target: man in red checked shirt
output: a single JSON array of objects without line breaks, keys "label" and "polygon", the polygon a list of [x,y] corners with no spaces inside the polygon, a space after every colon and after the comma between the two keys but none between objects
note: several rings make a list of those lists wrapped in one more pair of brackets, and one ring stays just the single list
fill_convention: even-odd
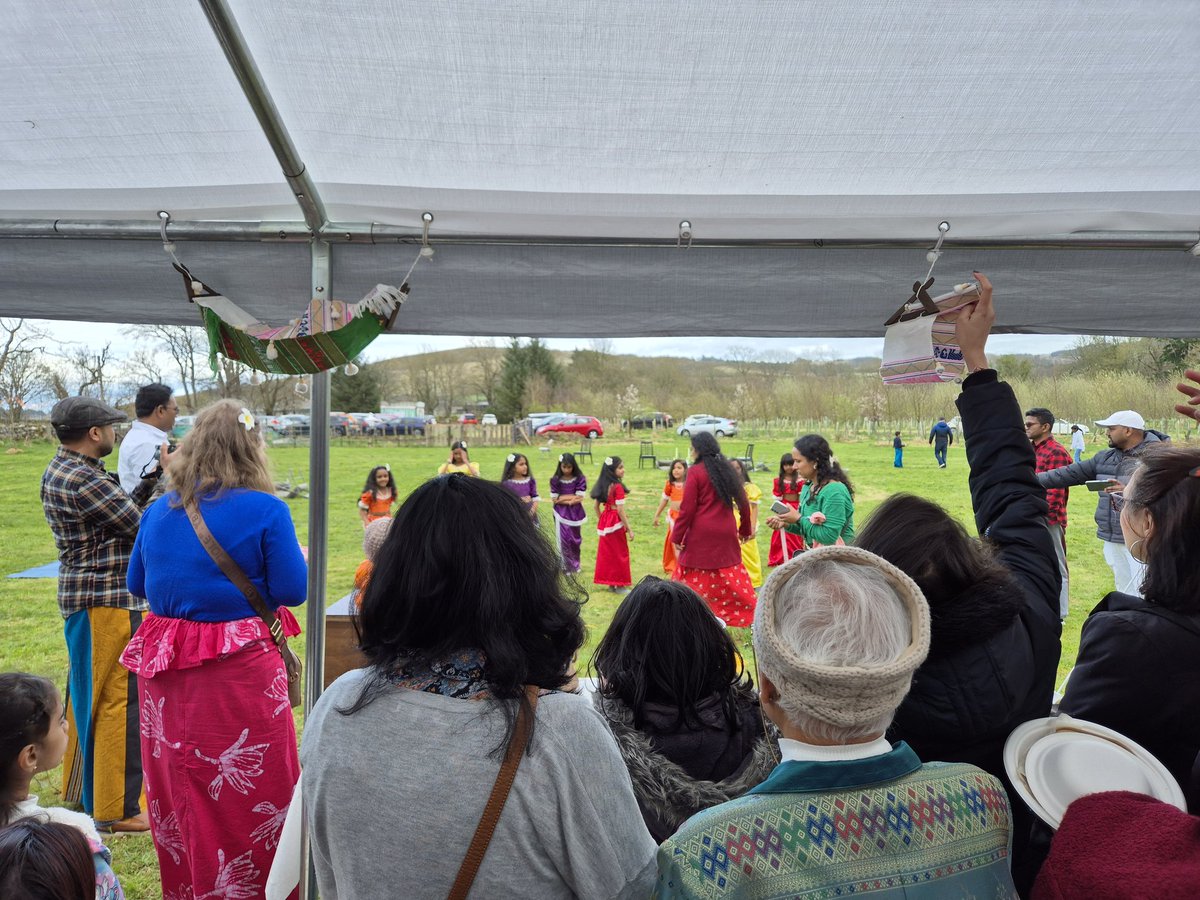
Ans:
[{"label": "man in red checked shirt", "polygon": [[[1053,438],[1051,432],[1056,419],[1051,411],[1045,408],[1034,408],[1025,412],[1025,430],[1035,450],[1036,469],[1038,473],[1070,465],[1074,460],[1069,451]],[[1062,583],[1059,600],[1060,618],[1065,621],[1069,610],[1068,569],[1066,557],[1065,530],[1067,523],[1067,504],[1069,489],[1046,489],[1046,496],[1049,507],[1047,521],[1057,553]]]}]

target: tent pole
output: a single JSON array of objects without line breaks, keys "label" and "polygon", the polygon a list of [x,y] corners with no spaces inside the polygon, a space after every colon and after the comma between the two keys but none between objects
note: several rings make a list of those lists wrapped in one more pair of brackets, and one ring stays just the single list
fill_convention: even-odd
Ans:
[{"label": "tent pole", "polygon": [[[304,714],[307,719],[322,692],[324,672],[328,525],[330,372],[326,371],[311,376],[308,559],[308,583],[306,609],[306,657],[304,695]],[[315,240],[312,244],[312,291],[314,297],[330,297],[332,289],[331,245]],[[302,852],[300,900],[315,900],[318,893],[306,822],[302,822]]]},{"label": "tent pole", "polygon": [[[999,238],[947,238],[942,247],[961,249],[1114,249],[1188,251],[1200,241],[1199,232],[1101,232],[1087,231],[1056,235],[1015,236]],[[45,239],[161,240],[158,220],[140,222],[123,220],[0,219],[0,238]],[[168,229],[172,240],[193,241],[291,243],[312,241],[314,233],[306,223],[293,221],[172,221]],[[441,233],[430,238],[434,245],[599,246],[640,248],[675,247],[678,239],[536,235]],[[929,249],[932,240],[926,238],[843,238],[743,239],[693,240],[692,248],[825,249]],[[321,239],[332,244],[420,243],[421,228],[358,222],[327,223],[320,231]]]},{"label": "tent pole", "polygon": [[313,233],[319,233],[328,223],[327,213],[315,185],[302,160],[287,130],[233,14],[225,0],[199,0],[212,28],[275,155],[303,213],[305,222]]}]

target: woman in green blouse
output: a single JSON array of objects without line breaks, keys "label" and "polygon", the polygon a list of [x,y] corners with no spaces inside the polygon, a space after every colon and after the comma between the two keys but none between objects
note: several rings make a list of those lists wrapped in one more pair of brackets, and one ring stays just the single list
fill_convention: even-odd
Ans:
[{"label": "woman in green blouse", "polygon": [[816,434],[808,434],[796,439],[793,456],[796,462],[796,471],[804,480],[799,509],[775,515],[767,520],[768,526],[803,536],[806,548],[852,542],[855,534],[853,520],[854,513],[853,488],[847,476],[834,457],[830,446],[824,437]]}]

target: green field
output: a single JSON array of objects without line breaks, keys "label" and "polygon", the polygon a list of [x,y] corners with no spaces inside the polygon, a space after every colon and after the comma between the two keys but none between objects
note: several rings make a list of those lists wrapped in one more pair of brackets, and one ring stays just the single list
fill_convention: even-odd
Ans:
[{"label": "green field", "polygon": [[[347,592],[361,557],[361,526],[355,505],[370,467],[390,463],[402,497],[434,473],[447,454],[441,449],[356,445],[336,443],[331,452],[329,536],[330,554],[325,598],[331,602]],[[909,491],[937,501],[972,529],[965,457],[958,444],[951,448],[948,469],[937,469],[930,449],[916,443],[905,452],[905,469],[893,469],[890,439],[887,444],[866,442],[834,444],[835,452],[856,486],[858,523],[892,492]],[[67,663],[53,580],[0,580],[0,671],[23,670],[48,676],[61,686],[65,683]],[[54,449],[49,443],[25,446],[19,454],[0,456],[0,574],[5,575],[54,560],[56,552],[38,500],[41,474]],[[1096,498],[1083,489],[1074,489],[1070,499],[1069,557],[1072,576],[1072,611],[1064,633],[1060,678],[1070,667],[1077,649],[1079,629],[1087,612],[1113,585],[1091,522]],[[591,482],[597,474],[602,456],[615,454],[625,458],[630,496],[625,506],[635,535],[631,548],[634,581],[646,574],[659,574],[664,530],[650,527],[665,479],[659,470],[637,468],[638,444],[606,440],[596,441],[595,464],[581,466]],[[157,865],[149,836],[111,838],[115,867],[129,899],[158,898]],[[621,597],[601,588],[593,590],[583,612],[590,632],[580,658],[586,662]],[[298,480],[307,480],[308,452],[306,447],[273,447],[270,452],[277,478],[295,472]],[[754,473],[754,480],[768,497],[780,454],[791,449],[787,441],[760,444],[755,452],[773,471]],[[498,478],[508,449],[484,448],[472,453],[485,477]],[[545,497],[553,467],[553,457],[534,448],[530,454],[532,470]],[[589,589],[597,539],[585,525],[581,582]],[[34,786],[43,803],[56,801],[59,772],[39,774]],[[289,500],[300,541],[307,545],[308,503],[303,499]],[[655,444],[661,459],[687,450],[684,439],[664,439]],[[767,558],[769,531],[761,526],[758,537],[763,563]],[[745,443],[728,440],[725,449],[732,454],[741,453]],[[540,518],[549,538],[552,521],[546,506]]]}]

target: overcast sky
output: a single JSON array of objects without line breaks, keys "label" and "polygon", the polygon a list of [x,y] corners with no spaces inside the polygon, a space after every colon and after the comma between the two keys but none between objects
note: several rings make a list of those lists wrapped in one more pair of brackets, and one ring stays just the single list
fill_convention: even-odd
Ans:
[{"label": "overcast sky", "polygon": [[[731,347],[749,347],[761,353],[784,354],[813,359],[849,358],[881,355],[883,337],[831,339],[735,337],[615,338],[611,340],[612,352],[642,356],[723,357]],[[30,322],[53,335],[59,342],[100,346],[111,341],[116,355],[123,357],[138,346],[128,325],[40,320]],[[374,360],[420,353],[427,349],[440,350],[466,346],[472,338],[466,336],[422,335],[386,335],[376,339],[365,355]],[[1044,354],[1070,348],[1077,338],[1069,335],[996,335],[989,340],[989,350],[995,354],[1022,353]],[[569,350],[593,346],[589,338],[575,339],[551,339],[546,342],[552,349]],[[508,338],[496,338],[498,345],[506,342]]]}]

